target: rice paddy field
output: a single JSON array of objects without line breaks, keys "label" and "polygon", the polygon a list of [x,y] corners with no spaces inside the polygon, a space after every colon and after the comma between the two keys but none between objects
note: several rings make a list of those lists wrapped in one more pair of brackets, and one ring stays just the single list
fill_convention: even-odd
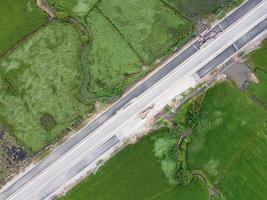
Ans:
[{"label": "rice paddy field", "polygon": [[266,199],[267,195],[266,185],[267,177],[266,164],[267,158],[266,154],[267,130],[266,124],[267,118],[267,111],[262,107],[254,103],[246,94],[239,91],[235,88],[233,84],[228,82],[217,86],[213,88],[208,92],[201,109],[201,113],[188,153],[189,166],[193,169],[201,169],[219,189],[226,199]]},{"label": "rice paddy field", "polygon": [[88,177],[72,190],[65,196],[60,199],[65,200],[125,200],[126,197],[129,200],[146,200],[150,199],[161,200],[174,200],[179,199],[184,200],[197,199],[201,200],[208,199],[208,193],[199,181],[193,181],[190,185],[186,187],[170,185],[161,168],[160,160],[157,159],[153,150],[155,147],[155,143],[154,136],[165,134],[169,134],[168,130],[160,130],[147,136],[135,145],[131,145],[117,155],[101,168],[96,175]]},{"label": "rice paddy field", "polygon": [[[28,34],[36,29],[45,22],[47,18],[46,14],[37,8],[32,0],[21,0],[17,1],[7,0],[0,0],[0,25],[1,29],[0,34],[0,56],[2,55],[24,38]],[[11,24],[10,19],[13,19]]]}]

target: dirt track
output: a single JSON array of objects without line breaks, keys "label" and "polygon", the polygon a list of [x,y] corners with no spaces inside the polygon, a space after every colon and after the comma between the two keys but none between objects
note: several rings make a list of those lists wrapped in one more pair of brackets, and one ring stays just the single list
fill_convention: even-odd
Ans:
[{"label": "dirt track", "polygon": [[55,18],[56,16],[54,10],[50,7],[49,6],[44,0],[36,0],[36,3],[37,7],[38,7],[44,11],[48,14],[51,20]]}]

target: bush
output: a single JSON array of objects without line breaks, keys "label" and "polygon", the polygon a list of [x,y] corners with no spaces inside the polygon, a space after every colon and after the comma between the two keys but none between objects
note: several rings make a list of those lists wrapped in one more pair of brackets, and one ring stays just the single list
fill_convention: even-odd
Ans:
[{"label": "bush", "polygon": [[190,184],[190,183],[192,180],[192,175],[190,171],[188,170],[178,170],[176,174],[177,184],[180,185],[186,185]]}]

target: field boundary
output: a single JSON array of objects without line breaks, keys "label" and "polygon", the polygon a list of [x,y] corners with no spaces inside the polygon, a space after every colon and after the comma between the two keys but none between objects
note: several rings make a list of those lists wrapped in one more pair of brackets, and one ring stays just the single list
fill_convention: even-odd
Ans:
[{"label": "field boundary", "polygon": [[47,18],[47,20],[35,29],[29,33],[16,43],[15,45],[11,47],[5,52],[1,54],[0,55],[0,60],[4,58],[6,56],[13,52],[19,47],[26,41],[32,37],[37,33],[43,28],[50,24],[53,20],[54,19],[51,19]]},{"label": "field boundary", "polygon": [[193,23],[193,21],[191,20],[185,15],[181,12],[177,10],[177,9],[165,2],[165,0],[160,0],[161,3],[164,4],[165,7],[171,11],[176,15],[179,17],[181,17],[187,21],[188,22]]},{"label": "field boundary", "polygon": [[97,5],[95,6],[97,7],[95,7],[98,11],[112,26],[119,34],[122,38],[127,44],[139,59],[143,65],[144,64],[145,64],[144,60],[142,58],[139,54],[135,49],[132,44],[128,41],[119,29],[112,21],[112,20],[107,17]]}]

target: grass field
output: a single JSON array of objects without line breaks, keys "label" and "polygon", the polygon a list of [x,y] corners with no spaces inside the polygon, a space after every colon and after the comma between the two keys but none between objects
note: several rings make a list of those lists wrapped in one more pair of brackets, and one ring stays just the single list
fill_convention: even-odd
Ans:
[{"label": "grass field", "polygon": [[212,13],[215,13],[220,14],[220,12],[223,12],[227,10],[240,4],[243,0],[193,0],[161,0],[163,1],[179,12],[181,12],[190,19],[194,21],[196,21],[206,17]]},{"label": "grass field", "polygon": [[133,48],[140,56],[145,63],[150,63],[154,61],[158,58],[164,55],[173,47],[178,43],[190,38],[190,32],[192,27],[191,23],[181,16],[177,14],[167,7],[159,0],[149,0],[145,1],[137,0],[133,0],[130,2],[122,0],[114,0],[111,2],[107,0],[103,0],[99,5],[105,16],[107,16],[114,25],[124,37],[133,47]]},{"label": "grass field", "polygon": [[11,133],[15,135],[19,142],[31,152],[36,152],[61,134],[65,129],[90,110],[90,105],[85,105],[79,102],[78,91],[81,77],[78,65],[78,51],[80,44],[79,36],[73,27],[69,25],[58,23],[52,23],[26,42],[14,52],[0,62],[0,86],[1,90],[0,97],[0,120]]},{"label": "grass field", "polygon": [[93,38],[88,51],[87,57],[87,61],[86,65],[90,73],[90,85],[89,90],[92,95],[96,98],[103,97],[108,97],[117,96],[121,94],[124,87],[128,85],[138,77],[142,71],[141,65],[142,65],[139,59],[131,48],[127,44],[108,21],[108,20],[101,15],[98,10],[94,9],[86,19],[86,25],[90,27],[92,38]]},{"label": "grass field", "polygon": [[207,193],[199,182],[195,181],[187,187],[169,185],[168,181],[165,177],[161,167],[160,161],[155,157],[153,151],[155,142],[152,138],[156,135],[161,134],[169,134],[167,130],[162,130],[151,135],[147,136],[135,145],[131,145],[118,154],[102,167],[96,175],[88,177],[67,194],[66,196],[61,198],[63,200],[123,200],[146,200],[150,199],[157,200],[174,200],[179,199],[183,200],[197,199],[201,200],[204,199],[208,199]]},{"label": "grass field", "polygon": [[265,40],[262,45],[262,47],[249,54],[249,63],[252,67],[255,72],[257,77],[259,81],[259,84],[251,83],[249,85],[249,91],[253,93],[258,99],[266,104],[267,104],[267,86],[266,88],[267,82],[267,40]]},{"label": "grass field", "polygon": [[[38,27],[43,23],[44,23],[47,17],[44,13],[35,6],[34,1],[30,0],[20,0],[16,1],[8,0],[0,0],[0,25],[1,29],[0,34],[0,56],[13,46],[23,38],[29,33],[34,30]],[[11,22],[12,19],[12,24]]]}]

